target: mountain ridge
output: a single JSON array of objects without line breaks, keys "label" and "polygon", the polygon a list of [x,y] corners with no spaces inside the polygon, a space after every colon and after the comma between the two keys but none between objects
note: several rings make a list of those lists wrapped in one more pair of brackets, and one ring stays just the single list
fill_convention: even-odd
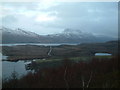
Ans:
[{"label": "mountain ridge", "polygon": [[77,29],[70,29],[68,28],[66,29],[62,32],[57,34],[41,35],[37,34],[33,32],[27,31],[24,30],[19,28],[15,30],[10,29],[5,27],[4,27],[0,30],[2,30],[2,43],[85,43],[89,42],[87,43],[92,42],[107,42],[105,41],[115,40],[115,38],[104,36],[96,36],[91,33],[86,33],[81,31]]}]

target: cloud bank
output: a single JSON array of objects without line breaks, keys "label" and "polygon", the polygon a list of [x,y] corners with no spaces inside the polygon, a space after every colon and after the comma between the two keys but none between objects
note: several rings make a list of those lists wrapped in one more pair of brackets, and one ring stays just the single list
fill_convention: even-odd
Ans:
[{"label": "cloud bank", "polygon": [[116,2],[53,2],[48,2],[47,0],[45,1],[34,3],[27,2],[21,3],[23,2],[16,3],[18,2],[2,3],[1,2],[0,7],[2,10],[0,12],[0,19],[2,19],[2,25],[11,28],[22,28],[22,29],[38,33],[39,34],[46,34],[59,33],[63,31],[66,28],[78,29],[84,32],[89,32],[94,34],[98,34],[110,36],[117,37],[118,29],[118,3]]}]

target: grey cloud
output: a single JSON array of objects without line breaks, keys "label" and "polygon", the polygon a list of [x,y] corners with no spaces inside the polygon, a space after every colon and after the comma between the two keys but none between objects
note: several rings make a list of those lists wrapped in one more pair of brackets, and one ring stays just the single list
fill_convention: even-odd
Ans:
[{"label": "grey cloud", "polygon": [[56,26],[61,28],[66,27],[71,27],[80,29],[86,31],[90,32],[103,34],[107,35],[116,36],[117,34],[117,19],[118,21],[117,12],[118,12],[117,10],[118,6],[117,8],[117,3],[110,2],[104,3],[105,2],[101,3],[96,3],[93,2],[89,3],[64,3],[61,5],[49,9],[49,10],[53,10],[58,11],[58,15],[56,15],[62,19],[62,20],[58,22],[57,22],[54,24],[49,24],[47,25],[46,23],[46,26],[50,26],[52,27]]},{"label": "grey cloud", "polygon": [[5,2],[1,3],[2,5],[6,7],[10,7],[18,9],[21,8],[21,9],[24,8],[30,10],[34,10],[36,8],[37,4],[38,3],[26,2],[6,2],[4,3]]},{"label": "grey cloud", "polygon": [[18,21],[16,17],[11,15],[10,15],[3,17],[2,20],[3,23],[9,24],[12,23],[10,24],[15,23]]},{"label": "grey cloud", "polygon": [[[57,20],[53,22],[35,22],[34,18],[27,18],[28,22],[28,25],[26,25],[27,21],[25,21],[23,20],[27,17],[21,18],[17,17],[18,21],[19,21],[20,18],[22,20],[26,23],[19,22],[17,23],[22,24],[23,24],[22,27],[23,25],[26,29],[28,26],[29,25],[31,25],[34,30],[34,32],[40,33],[45,31],[46,34],[50,33],[51,32],[56,32],[61,29],[61,31],[65,28],[72,28],[79,29],[82,31],[90,32],[98,34],[102,34],[110,36],[116,36],[118,31],[117,29],[118,25],[117,23],[118,17],[117,18],[118,12],[118,7],[117,2],[84,2],[80,3],[76,2],[73,3],[69,2],[61,2],[56,6],[50,7],[46,9],[41,10],[37,10],[38,3],[11,3],[5,4],[8,8],[8,6],[12,6],[12,7],[21,9],[24,8],[28,10],[34,11],[41,12],[52,12],[48,15],[52,16],[56,16],[61,20]],[[7,21],[4,21],[9,23],[12,19],[14,17],[6,17],[5,20]],[[42,29],[38,27],[42,27],[47,30],[40,30],[38,29]],[[57,14],[55,13],[56,11],[57,13]],[[51,30],[52,28],[54,30]],[[51,29],[49,29],[50,27]],[[35,30],[36,28],[36,32]],[[47,32],[48,30],[48,33]]]}]

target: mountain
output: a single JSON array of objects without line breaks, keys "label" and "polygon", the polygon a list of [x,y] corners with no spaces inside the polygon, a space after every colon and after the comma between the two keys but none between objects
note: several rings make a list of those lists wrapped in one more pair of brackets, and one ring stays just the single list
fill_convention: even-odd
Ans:
[{"label": "mountain", "polygon": [[48,36],[49,42],[53,43],[57,43],[55,42],[60,43],[81,43],[96,42],[104,42],[112,40],[117,40],[114,38],[101,35],[94,35],[91,33],[81,32],[83,31],[72,29],[66,29],[61,33],[48,35],[46,36],[47,38]]},{"label": "mountain", "polygon": [[3,26],[1,30],[0,28],[1,31],[2,29],[2,43],[84,43],[99,42],[107,42],[105,41],[115,40],[115,38],[108,37],[106,36],[94,35],[91,33],[86,33],[79,30],[71,29],[67,28],[69,29],[66,29],[62,32],[57,34],[43,35],[39,35],[35,33],[28,31],[23,30],[18,28],[19,29],[14,30],[4,27]]},{"label": "mountain", "polygon": [[38,42],[40,37],[40,35],[38,35],[32,32],[26,31],[23,30],[18,28],[19,29],[14,30],[7,28],[4,27],[0,30],[2,30],[2,42],[5,43],[25,43],[32,42],[30,43],[34,42],[32,43],[37,42]]}]

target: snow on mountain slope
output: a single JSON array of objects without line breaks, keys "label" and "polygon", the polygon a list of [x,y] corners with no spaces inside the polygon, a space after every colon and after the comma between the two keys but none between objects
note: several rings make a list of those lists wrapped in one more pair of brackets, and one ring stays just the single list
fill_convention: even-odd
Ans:
[{"label": "snow on mountain slope", "polygon": [[60,37],[69,38],[73,38],[80,39],[90,37],[96,37],[90,33],[86,33],[79,30],[74,29],[70,29],[68,28],[66,29],[62,32],[57,34],[52,34],[48,36],[53,37]]},{"label": "snow on mountain slope", "polygon": [[66,29],[61,33],[69,37],[72,36],[76,36],[78,38],[82,38],[90,36],[94,37],[93,36],[91,33],[81,32],[83,31],[76,29],[78,30],[74,29]]},{"label": "snow on mountain slope", "polygon": [[7,33],[15,35],[24,36],[34,37],[38,36],[40,36],[32,32],[26,31],[23,30],[18,28],[18,29],[13,30],[8,28],[2,27],[2,33]]},{"label": "snow on mountain slope", "polygon": [[27,43],[31,42],[29,43],[34,42],[39,42],[40,35],[27,31],[25,31],[21,29],[17,28],[19,29],[14,30],[4,27],[2,27],[1,31],[2,29],[2,42],[5,43]]},{"label": "snow on mountain slope", "polygon": [[17,28],[19,29],[14,30],[7,28],[4,27],[1,29],[0,30],[2,30],[3,43],[30,43],[28,42],[33,43],[81,43],[96,42],[103,42],[111,40],[115,40],[114,38],[105,36],[94,35],[91,33],[82,32],[82,31],[74,29],[66,29],[62,32],[57,34],[41,35],[39,35],[35,33],[27,31],[25,31],[21,29]]}]

